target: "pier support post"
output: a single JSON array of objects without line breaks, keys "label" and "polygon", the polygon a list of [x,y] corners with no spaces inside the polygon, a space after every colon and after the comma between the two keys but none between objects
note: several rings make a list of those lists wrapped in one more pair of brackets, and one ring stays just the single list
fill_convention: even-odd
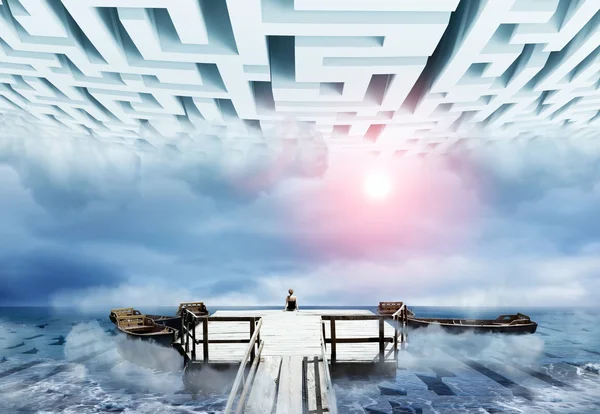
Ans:
[{"label": "pier support post", "polygon": [[208,319],[207,317],[203,317],[203,364],[208,364],[209,360],[209,353],[208,342],[209,344],[208,335]]},{"label": "pier support post", "polygon": [[399,335],[398,326],[398,320],[396,320],[394,326],[394,336],[393,340],[394,352],[394,359],[397,360],[398,352],[398,333]]},{"label": "pier support post", "polygon": [[192,360],[196,360],[196,324],[194,319],[192,330]]},{"label": "pier support post", "polygon": [[[253,362],[255,358],[256,352],[255,353],[256,346],[259,342],[257,340],[256,345],[253,345],[252,348],[250,355],[250,362]],[[254,319],[249,322],[250,326],[250,339],[251,339],[254,333],[255,329],[255,321]]]},{"label": "pier support post", "polygon": [[184,331],[185,335],[183,339],[186,355],[189,351],[189,333],[187,323],[187,314],[184,309],[182,312],[182,331]]},{"label": "pier support post", "polygon": [[335,319],[332,317],[330,321],[331,347],[331,366],[333,370],[335,368],[336,360],[336,336],[335,323]]},{"label": "pier support post", "polygon": [[384,331],[384,321],[383,317],[380,317],[379,320],[379,362],[381,366],[383,366],[385,362],[385,352]]}]

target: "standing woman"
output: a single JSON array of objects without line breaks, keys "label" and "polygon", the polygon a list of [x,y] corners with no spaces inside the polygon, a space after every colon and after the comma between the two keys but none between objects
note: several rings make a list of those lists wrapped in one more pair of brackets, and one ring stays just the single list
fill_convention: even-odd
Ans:
[{"label": "standing woman", "polygon": [[284,309],[284,311],[298,311],[299,309],[296,296],[294,296],[294,291],[293,289],[289,289],[289,294],[286,298],[286,305]]}]

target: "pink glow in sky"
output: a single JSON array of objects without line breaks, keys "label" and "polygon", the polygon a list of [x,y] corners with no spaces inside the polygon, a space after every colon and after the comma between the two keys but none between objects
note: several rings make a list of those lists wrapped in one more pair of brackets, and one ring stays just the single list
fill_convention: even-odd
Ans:
[{"label": "pink glow in sky", "polygon": [[[386,255],[386,251],[400,245],[407,249],[430,250],[441,248],[449,244],[457,247],[465,240],[461,237],[449,240],[444,237],[444,229],[464,227],[458,234],[466,234],[471,226],[476,223],[478,216],[478,204],[469,190],[465,189],[459,178],[440,168],[439,161],[426,162],[421,160],[376,160],[354,157],[351,162],[335,161],[318,185],[299,185],[293,202],[281,207],[289,210],[289,219],[305,231],[297,235],[297,242],[305,249],[316,249],[334,252],[344,252],[352,256]],[[365,183],[376,188],[365,188]]]}]

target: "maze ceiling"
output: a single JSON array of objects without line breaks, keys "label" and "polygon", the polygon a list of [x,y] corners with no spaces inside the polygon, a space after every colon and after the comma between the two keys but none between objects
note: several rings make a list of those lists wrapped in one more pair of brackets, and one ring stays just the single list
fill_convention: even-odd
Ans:
[{"label": "maze ceiling", "polygon": [[0,120],[3,133],[41,131],[51,137],[80,136],[124,145],[157,148],[165,145],[190,146],[202,134],[213,135],[230,148],[245,152],[254,146],[270,146],[284,138],[310,139],[319,136],[330,151],[364,151],[384,155],[444,153],[458,146],[479,146],[501,141],[570,137],[593,138],[600,130],[600,0],[150,0],[0,0]]}]

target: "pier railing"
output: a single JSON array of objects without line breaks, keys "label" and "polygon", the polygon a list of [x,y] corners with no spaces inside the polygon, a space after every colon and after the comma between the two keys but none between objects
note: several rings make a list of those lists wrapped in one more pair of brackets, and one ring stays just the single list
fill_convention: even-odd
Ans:
[{"label": "pier railing", "polygon": [[[254,362],[258,346],[260,343],[260,326],[262,326],[262,319],[258,317],[232,317],[210,316],[197,316],[189,310],[184,308],[181,312],[182,323],[181,324],[181,346],[186,354],[192,362],[197,360],[197,345],[202,344],[202,362],[207,365],[209,361],[209,344],[225,344],[246,343],[253,344],[248,347],[250,361]],[[209,339],[208,326],[209,322],[249,322],[249,339]],[[196,329],[202,324],[202,338],[197,340]],[[254,342],[252,338],[255,338]]]},{"label": "pier railing", "polygon": [[[333,369],[337,361],[337,344],[364,343],[377,342],[379,346],[378,360],[380,364],[384,365],[386,358],[385,351],[386,343],[393,343],[394,359],[397,359],[399,338],[400,330],[402,330],[402,338],[404,338],[404,328],[407,314],[404,306],[394,314],[378,315],[322,315],[322,320],[330,322],[330,338],[326,338],[325,327],[325,322],[322,326],[322,334],[325,344],[330,344],[331,348],[331,365]],[[359,321],[370,320],[377,320],[379,323],[379,332],[378,336],[372,337],[351,337],[339,338],[336,334],[336,321]],[[393,337],[386,337],[384,328],[386,320],[393,320],[394,332]]]}]

